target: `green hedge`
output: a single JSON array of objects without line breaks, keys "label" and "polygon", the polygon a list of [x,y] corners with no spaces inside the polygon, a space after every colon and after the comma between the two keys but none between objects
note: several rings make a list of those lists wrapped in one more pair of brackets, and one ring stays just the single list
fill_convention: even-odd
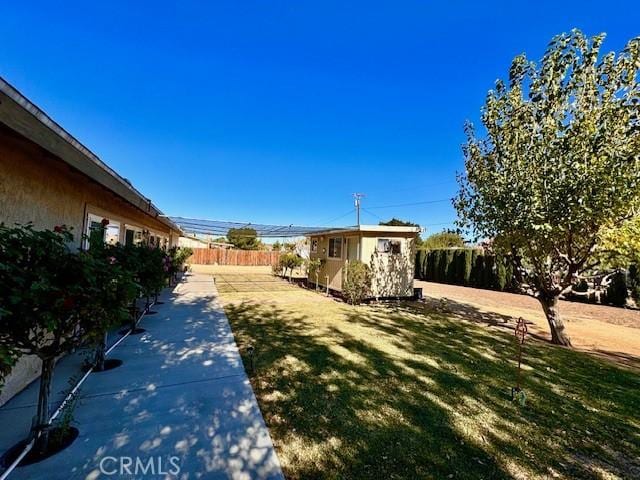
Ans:
[{"label": "green hedge", "polygon": [[451,249],[418,250],[416,257],[415,272],[418,279],[440,283],[444,283],[504,291],[513,291],[515,283],[512,266],[504,258],[491,255],[485,255],[480,249],[466,248]]}]

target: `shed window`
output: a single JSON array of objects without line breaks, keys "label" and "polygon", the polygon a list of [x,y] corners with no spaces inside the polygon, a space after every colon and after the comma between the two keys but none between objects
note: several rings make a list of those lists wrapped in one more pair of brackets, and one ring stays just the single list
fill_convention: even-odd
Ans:
[{"label": "shed window", "polygon": [[395,240],[380,238],[378,241],[377,249],[378,253],[401,254],[401,240]]},{"label": "shed window", "polygon": [[342,238],[340,237],[329,238],[329,249],[328,254],[329,258],[342,258]]},{"label": "shed window", "polygon": [[311,242],[311,252],[313,253],[317,253],[318,249],[318,240],[316,239],[312,239]]}]

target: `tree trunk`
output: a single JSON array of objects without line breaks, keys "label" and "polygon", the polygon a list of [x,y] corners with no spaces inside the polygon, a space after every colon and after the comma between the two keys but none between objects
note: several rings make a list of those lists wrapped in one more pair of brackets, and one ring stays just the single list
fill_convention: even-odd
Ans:
[{"label": "tree trunk", "polygon": [[554,344],[566,346],[571,346],[571,341],[565,330],[564,324],[561,318],[559,308],[559,295],[541,295],[539,299],[549,324],[552,338],[552,343]]},{"label": "tree trunk", "polygon": [[132,311],[130,319],[130,325],[131,331],[135,331],[137,322],[137,304],[135,298],[132,302]]},{"label": "tree trunk", "polygon": [[45,358],[42,364],[36,421],[32,428],[36,430],[31,432],[34,436],[39,430],[41,434],[37,442],[37,447],[41,452],[45,452],[48,446],[48,429],[50,417],[49,403],[50,401],[50,393],[55,363],[55,358]]},{"label": "tree trunk", "polygon": [[107,332],[105,331],[103,336],[101,340],[96,347],[94,367],[96,371],[104,371],[104,366],[106,353],[107,337]]}]

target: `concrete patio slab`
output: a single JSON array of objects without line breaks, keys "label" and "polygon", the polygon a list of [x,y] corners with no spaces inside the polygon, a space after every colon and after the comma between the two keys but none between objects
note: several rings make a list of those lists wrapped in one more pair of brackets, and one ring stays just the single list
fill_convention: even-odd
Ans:
[{"label": "concrete patio slab", "polygon": [[[91,374],[81,389],[81,401],[75,412],[75,419],[80,435],[68,449],[37,464],[17,468],[9,479],[180,478],[283,479],[279,463],[245,371],[227,319],[217,301],[214,282],[209,275],[194,274],[172,292],[163,296],[165,304],[153,307],[157,314],[143,318],[141,326],[148,330],[143,334],[126,338],[111,355],[124,361],[124,365],[114,370]],[[27,433],[36,400],[37,386],[36,382],[0,409],[0,450],[5,450]],[[81,363],[75,358],[65,358],[65,373]]]}]

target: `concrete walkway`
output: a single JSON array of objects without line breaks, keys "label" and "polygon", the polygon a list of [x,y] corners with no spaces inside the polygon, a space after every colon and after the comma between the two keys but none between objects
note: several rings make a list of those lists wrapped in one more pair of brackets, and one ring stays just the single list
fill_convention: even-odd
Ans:
[{"label": "concrete walkway", "polygon": [[[147,332],[126,338],[109,357],[124,360],[123,366],[110,371],[91,374],[82,387],[80,403],[75,412],[75,423],[81,434],[69,448],[37,464],[17,468],[8,479],[180,478],[282,479],[282,473],[270,438],[245,371],[226,316],[216,300],[215,285],[210,275],[195,274],[190,276],[172,292],[164,294],[165,304],[154,306],[158,314],[144,317],[140,325]],[[37,382],[33,384],[0,409],[0,453],[25,435],[35,409]],[[77,355],[65,358],[56,373],[58,380],[81,363]]]}]

